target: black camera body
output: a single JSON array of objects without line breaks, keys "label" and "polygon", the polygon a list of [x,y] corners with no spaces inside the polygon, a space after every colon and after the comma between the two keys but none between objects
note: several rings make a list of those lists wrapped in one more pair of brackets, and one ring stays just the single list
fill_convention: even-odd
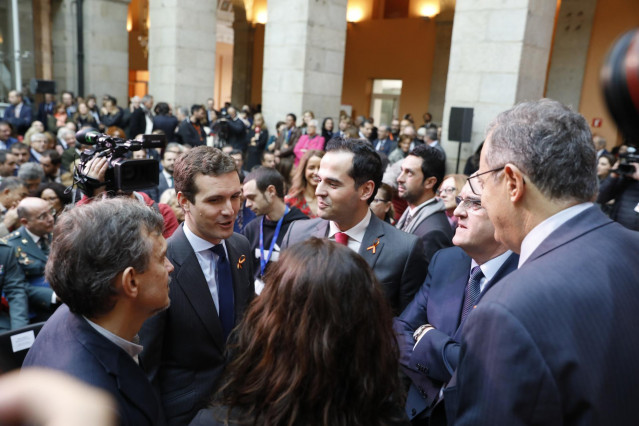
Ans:
[{"label": "black camera body", "polygon": [[635,168],[632,163],[636,163],[639,164],[639,155],[634,147],[629,147],[627,153],[619,154],[619,163],[618,167],[614,172],[624,175],[633,175],[635,172]]},{"label": "black camera body", "polygon": [[[128,153],[142,149],[157,148],[164,148],[166,144],[166,135],[143,135],[142,141],[134,140],[127,140],[100,133],[92,129],[79,131],[76,135],[76,139],[80,144],[91,145],[92,149],[85,149],[80,155],[80,163],[74,173],[74,181],[85,193],[92,194],[94,189],[101,186],[106,186],[106,191],[129,191],[153,188],[159,184],[159,162],[153,159],[141,159],[135,160],[126,158]],[[85,172],[86,165],[91,159],[105,157],[108,164],[104,182],[100,182],[87,176]]]}]

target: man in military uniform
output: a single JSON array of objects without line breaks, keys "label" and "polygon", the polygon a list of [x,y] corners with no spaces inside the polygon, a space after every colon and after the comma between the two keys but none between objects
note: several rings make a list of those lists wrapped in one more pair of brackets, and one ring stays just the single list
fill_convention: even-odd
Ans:
[{"label": "man in military uniform", "polygon": [[29,324],[27,289],[27,282],[14,254],[13,248],[0,240],[0,291],[5,295],[0,302],[0,332],[23,327]]},{"label": "man in military uniform", "polygon": [[53,212],[50,205],[42,199],[33,197],[26,197],[19,204],[17,210],[21,227],[7,237],[7,241],[14,249],[17,260],[29,284],[27,290],[31,314],[36,316],[31,321],[42,321],[47,319],[53,312],[57,300],[56,296],[45,279],[44,272],[49,253],[50,239],[54,224]]}]

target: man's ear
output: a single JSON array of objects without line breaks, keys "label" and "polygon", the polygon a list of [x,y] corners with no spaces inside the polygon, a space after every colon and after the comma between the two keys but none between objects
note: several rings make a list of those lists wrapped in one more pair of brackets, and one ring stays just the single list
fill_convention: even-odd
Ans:
[{"label": "man's ear", "polygon": [[178,203],[183,210],[185,212],[189,212],[190,203],[189,201],[184,194],[180,191],[176,195]]},{"label": "man's ear", "polygon": [[426,189],[430,189],[432,190],[437,181],[437,178],[433,176],[427,178],[425,178],[423,183],[423,187]]},{"label": "man's ear", "polygon": [[512,202],[516,202],[520,200],[523,196],[526,190],[525,183],[525,179],[524,175],[520,169],[516,166],[509,163],[505,165],[504,170],[505,181],[507,192],[509,197]]},{"label": "man's ear", "polygon": [[26,218],[20,218],[19,221],[21,225],[26,226],[27,222],[28,224],[28,219]]},{"label": "man's ear", "polygon": [[374,181],[370,180],[361,185],[359,188],[360,194],[360,199],[364,200],[368,200],[371,196],[374,190],[375,186]]},{"label": "man's ear", "polygon": [[275,186],[273,185],[269,185],[266,189],[265,193],[269,193],[271,197],[273,197],[277,196],[277,192]]},{"label": "man's ear", "polygon": [[129,298],[136,298],[139,292],[139,286],[136,280],[136,273],[134,267],[127,267],[122,273],[118,275],[119,286],[123,295]]}]

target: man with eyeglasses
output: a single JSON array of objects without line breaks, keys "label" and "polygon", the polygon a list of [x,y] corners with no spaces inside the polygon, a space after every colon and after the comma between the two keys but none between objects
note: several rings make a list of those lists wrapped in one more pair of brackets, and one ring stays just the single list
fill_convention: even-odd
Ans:
[{"label": "man with eyeglasses", "polygon": [[48,260],[51,236],[54,224],[54,211],[48,202],[40,198],[32,197],[26,197],[18,204],[17,213],[21,226],[7,237],[7,243],[13,247],[18,262],[28,282],[27,291],[32,322],[44,321],[49,318],[57,306],[57,297],[46,281],[44,276],[45,266]]},{"label": "man with eyeglasses", "polygon": [[495,226],[495,238],[520,256],[518,269],[494,285],[469,316],[464,328],[459,366],[444,394],[446,401],[457,401],[457,407],[447,404],[448,421],[457,425],[584,424],[635,424],[637,415],[639,356],[636,321],[639,299],[639,261],[639,235],[610,220],[592,202],[597,194],[596,155],[589,126],[584,117],[555,101],[543,99],[520,104],[499,115],[489,126],[478,173],[470,182]]},{"label": "man with eyeglasses", "polygon": [[408,207],[398,221],[397,228],[405,232],[416,235],[422,240],[427,261],[440,249],[452,246],[453,231],[445,213],[446,208],[444,202],[436,198],[437,191],[443,180],[445,172],[445,161],[444,154],[438,149],[425,145],[419,145],[411,151],[407,157],[403,160],[400,173],[397,179],[399,197],[407,201]]},{"label": "man with eyeglasses", "polygon": [[403,370],[411,381],[406,403],[406,412],[414,425],[444,424],[445,410],[441,391],[454,373],[459,357],[459,343],[463,326],[467,316],[479,299],[492,285],[517,267],[518,257],[494,238],[494,228],[478,196],[471,191],[470,186],[467,182],[460,193],[454,213],[458,220],[458,226],[452,241],[455,246],[438,251],[431,260],[426,280],[412,301],[394,323],[398,338],[401,355],[400,359]]}]

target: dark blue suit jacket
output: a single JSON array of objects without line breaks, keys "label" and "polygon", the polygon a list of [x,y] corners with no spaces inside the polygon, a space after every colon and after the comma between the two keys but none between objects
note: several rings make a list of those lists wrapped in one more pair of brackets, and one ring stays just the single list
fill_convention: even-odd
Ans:
[{"label": "dark blue suit jacket", "polygon": [[[219,317],[209,289],[196,255],[186,237],[182,224],[168,240],[168,258],[175,268],[171,275],[170,294],[171,304],[169,308],[146,321],[139,334],[144,348],[141,357],[148,376],[159,390],[167,423],[171,425],[185,425],[209,402],[217,388],[217,383],[226,362],[225,354],[226,342]],[[254,296],[254,283],[250,248],[246,237],[234,233],[229,239],[225,240],[233,278],[236,325],[240,322],[246,308]]]},{"label": "dark blue suit jacket", "polygon": [[15,130],[18,134],[24,134],[31,124],[32,120],[32,110],[30,106],[23,104],[18,118],[15,117],[15,106],[11,105],[5,109],[4,114],[4,121],[11,123]]},{"label": "dark blue suit jacket", "polygon": [[[387,157],[396,147],[397,149],[397,142],[389,138],[384,139],[386,140],[381,140],[378,139],[373,142],[373,148],[380,152],[384,153]],[[380,141],[382,142],[382,144],[379,150],[377,150],[377,146]]]},{"label": "dark blue suit jacket", "polygon": [[[394,325],[398,338],[401,356],[400,361],[404,371],[412,379],[406,404],[407,415],[412,419],[426,410],[435,402],[443,384],[449,381],[457,365],[462,327],[460,323],[461,312],[464,301],[465,290],[469,277],[471,259],[460,247],[450,247],[438,251],[431,260],[426,280],[411,302],[399,317],[395,319]],[[499,280],[517,268],[519,256],[513,253],[501,267],[493,278],[487,283],[484,293]],[[419,327],[427,322],[436,328],[427,332],[414,349],[413,333]]]},{"label": "dark blue suit jacket", "polygon": [[154,426],[164,424],[158,399],[151,385],[145,376],[143,371],[126,352],[93,329],[81,316],[71,313],[66,305],[62,305],[42,328],[24,361],[23,367],[36,366],[50,368],[67,373],[89,384],[105,390],[113,396],[117,402],[121,425],[139,426],[144,425]]},{"label": "dark blue suit jacket", "polygon": [[565,223],[548,236],[519,269],[493,286],[468,317],[463,335],[460,362],[455,376],[444,393],[449,422],[464,425],[517,425],[532,424],[555,425],[593,425],[597,424],[626,425],[637,423],[639,336],[637,332],[637,312],[639,304],[639,234],[613,222],[602,213],[598,206],[593,206]]}]

